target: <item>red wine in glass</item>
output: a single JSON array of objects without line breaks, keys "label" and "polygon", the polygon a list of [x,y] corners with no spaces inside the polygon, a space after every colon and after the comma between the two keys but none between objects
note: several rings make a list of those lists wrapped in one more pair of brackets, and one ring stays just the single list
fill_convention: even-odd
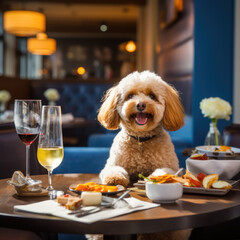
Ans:
[{"label": "red wine in glass", "polygon": [[26,134],[18,134],[19,137],[24,144],[30,146],[36,139],[38,135],[39,134],[30,134],[24,133]]},{"label": "red wine in glass", "polygon": [[31,145],[36,139],[39,134],[40,130],[41,108],[41,100],[15,100],[14,105],[14,122],[17,134],[26,147],[26,179],[29,183],[34,184],[38,184],[42,182],[39,180],[33,180],[30,176],[30,147]]}]

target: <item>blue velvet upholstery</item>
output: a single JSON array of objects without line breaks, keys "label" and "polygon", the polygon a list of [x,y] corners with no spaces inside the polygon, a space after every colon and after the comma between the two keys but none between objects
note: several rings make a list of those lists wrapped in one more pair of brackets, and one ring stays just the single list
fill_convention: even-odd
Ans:
[{"label": "blue velvet upholstery", "polygon": [[54,171],[54,173],[58,174],[63,173],[98,173],[103,169],[107,159],[109,155],[109,148],[95,147],[65,147],[64,150],[64,158],[62,162],[59,167],[57,167]]},{"label": "blue velvet upholstery", "polygon": [[99,134],[95,133],[97,134],[93,134],[89,136],[88,141],[88,146],[91,147],[108,147],[110,148],[116,135],[115,133]]},{"label": "blue velvet upholstery", "polygon": [[31,93],[34,98],[42,99],[43,104],[48,104],[47,100],[43,94],[45,90],[49,88],[53,88],[57,89],[60,95],[60,99],[56,103],[62,106],[62,113],[72,113],[76,117],[82,117],[88,120],[92,120],[96,119],[98,110],[101,104],[101,99],[103,96],[105,91],[113,85],[109,83],[62,83],[58,81],[57,83],[49,82],[38,82],[33,84]]},{"label": "blue velvet upholstery", "polygon": [[71,113],[75,117],[80,117],[86,119],[84,124],[75,125],[73,124],[69,126],[63,126],[63,132],[64,142],[65,146],[87,146],[87,140],[89,135],[95,133],[105,133],[106,129],[101,126],[97,119],[97,113],[99,108],[101,104],[101,100],[104,94],[112,85],[111,83],[95,83],[87,82],[89,83],[77,82],[65,82],[53,81],[49,82],[43,81],[37,81],[32,83],[31,90],[32,98],[37,99],[41,99],[43,105],[47,105],[49,101],[43,96],[46,89],[53,88],[57,89],[60,95],[60,99],[55,103],[61,106],[62,113]]}]

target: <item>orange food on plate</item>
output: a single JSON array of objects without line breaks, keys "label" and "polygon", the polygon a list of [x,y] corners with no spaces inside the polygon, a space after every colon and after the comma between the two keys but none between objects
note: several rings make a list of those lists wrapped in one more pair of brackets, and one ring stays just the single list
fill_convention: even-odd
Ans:
[{"label": "orange food on plate", "polygon": [[228,150],[231,151],[231,147],[227,146],[220,146],[219,149],[220,151],[225,152]]},{"label": "orange food on plate", "polygon": [[82,184],[78,184],[76,188],[75,189],[75,190],[80,191],[84,191],[101,192],[114,192],[118,190],[118,187],[116,186],[106,186],[108,185],[97,184],[93,182],[89,182],[89,183]]},{"label": "orange food on plate", "polygon": [[182,184],[186,182],[186,180],[181,177],[175,176],[176,175],[167,174],[163,174],[165,175],[157,176],[150,176],[150,180],[151,180],[157,183],[173,183],[178,182],[182,183]]},{"label": "orange food on plate", "polygon": [[208,157],[206,153],[204,154],[194,154],[190,156],[190,159],[201,160],[208,160]]},{"label": "orange food on plate", "polygon": [[201,181],[194,175],[190,172],[187,170],[186,171],[186,175],[185,173],[184,178],[188,180],[188,183],[191,185],[189,186],[196,187],[201,187],[202,185]]},{"label": "orange food on plate", "polygon": [[218,179],[219,175],[217,174],[213,174],[207,175],[201,172],[196,176],[192,173],[187,170],[186,169],[186,174],[182,176],[177,176],[169,174],[165,174],[160,176],[152,176],[146,177],[139,173],[139,177],[144,178],[146,182],[147,181],[151,181],[154,183],[173,183],[177,182],[181,183],[185,187],[193,187],[200,188],[202,187],[208,189],[208,188],[223,189],[231,189],[232,185],[225,181],[219,180]]},{"label": "orange food on plate", "polygon": [[197,175],[198,180],[202,182],[202,181],[206,175],[207,174],[205,174],[201,172]]},{"label": "orange food on plate", "polygon": [[232,185],[225,181],[219,180],[218,181],[219,175],[217,174],[211,174],[207,175],[201,172],[196,176],[191,173],[192,172],[186,171],[186,174],[182,176],[189,182],[182,184],[187,187],[202,187],[207,189],[211,188],[220,189],[231,189],[232,187]]}]

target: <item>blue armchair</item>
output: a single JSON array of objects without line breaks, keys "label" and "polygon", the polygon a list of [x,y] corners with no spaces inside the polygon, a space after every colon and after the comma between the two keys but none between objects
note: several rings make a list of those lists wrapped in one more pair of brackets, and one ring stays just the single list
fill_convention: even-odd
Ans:
[{"label": "blue armchair", "polygon": [[64,150],[64,157],[63,161],[59,167],[54,170],[54,173],[58,174],[65,173],[99,173],[104,167],[106,161],[109,155],[109,148],[99,147],[65,147]]}]

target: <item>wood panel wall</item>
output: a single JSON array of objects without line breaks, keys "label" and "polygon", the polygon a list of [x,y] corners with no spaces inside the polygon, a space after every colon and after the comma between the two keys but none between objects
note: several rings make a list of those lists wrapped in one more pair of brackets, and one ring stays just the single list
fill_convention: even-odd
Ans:
[{"label": "wood panel wall", "polygon": [[159,2],[159,12],[158,41],[157,70],[161,77],[166,81],[175,86],[180,93],[186,114],[191,114],[192,110],[191,100],[192,96],[192,86],[193,64],[194,42],[193,33],[194,23],[193,0],[183,0],[183,7],[181,11],[176,10],[174,4],[174,0],[163,0]]}]

